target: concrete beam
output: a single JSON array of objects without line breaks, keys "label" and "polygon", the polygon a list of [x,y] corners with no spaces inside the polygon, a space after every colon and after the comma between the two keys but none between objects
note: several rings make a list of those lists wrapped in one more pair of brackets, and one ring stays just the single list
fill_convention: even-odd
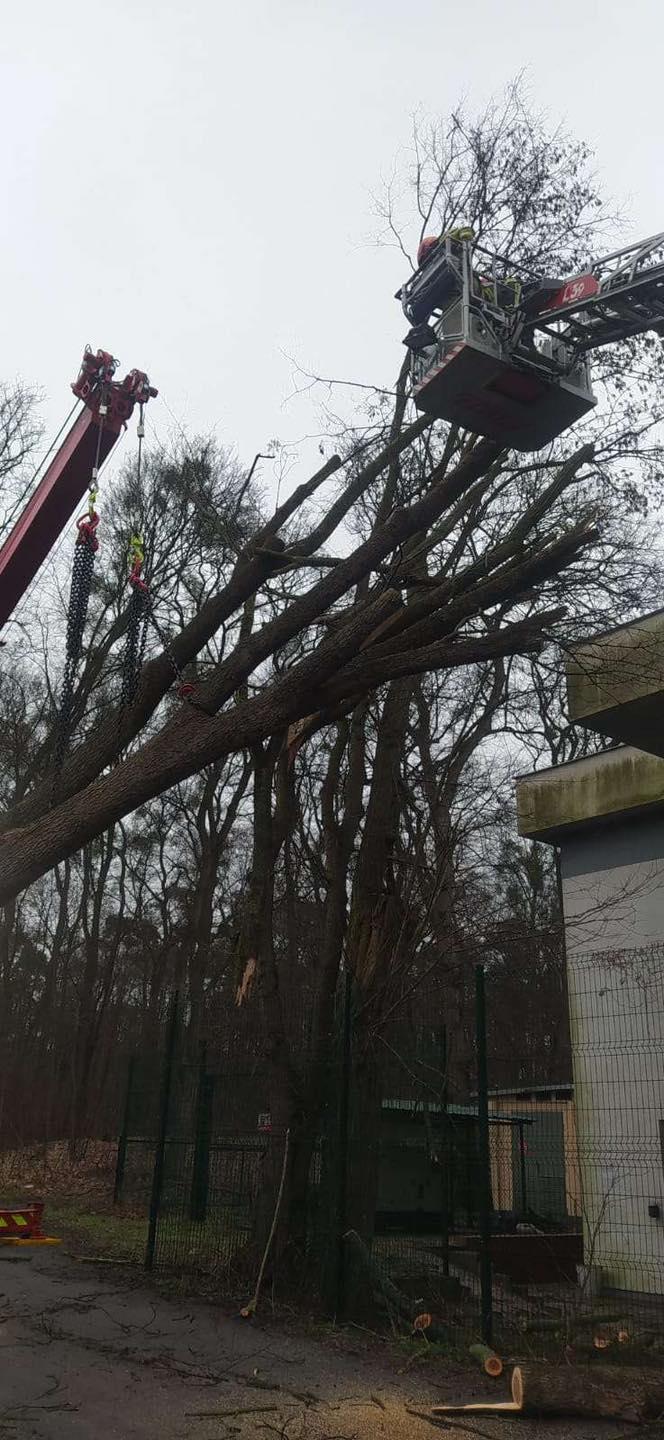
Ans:
[{"label": "concrete beam", "polygon": [[567,664],[568,709],[572,720],[610,739],[664,756],[664,611],[658,611],[576,646]]},{"label": "concrete beam", "polygon": [[558,837],[574,829],[658,809],[664,810],[664,759],[631,747],[621,747],[604,753],[518,778],[517,784],[517,812],[519,833],[528,838],[555,842]]}]

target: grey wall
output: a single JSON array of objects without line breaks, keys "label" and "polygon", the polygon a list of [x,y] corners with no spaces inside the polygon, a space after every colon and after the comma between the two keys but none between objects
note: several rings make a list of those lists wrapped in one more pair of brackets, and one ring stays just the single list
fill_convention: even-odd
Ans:
[{"label": "grey wall", "polygon": [[587,1258],[602,1268],[609,1284],[652,1293],[664,1293],[664,1225],[648,1216],[648,1203],[657,1202],[664,1208],[664,1178],[660,1140],[660,1120],[664,1115],[664,818],[646,817],[581,832],[561,844],[561,868],[568,963],[572,1047]]}]

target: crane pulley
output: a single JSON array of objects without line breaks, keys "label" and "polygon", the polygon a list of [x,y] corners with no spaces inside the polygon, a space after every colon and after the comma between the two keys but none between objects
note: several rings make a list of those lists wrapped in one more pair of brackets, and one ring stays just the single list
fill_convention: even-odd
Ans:
[{"label": "crane pulley", "polygon": [[72,392],[84,402],[91,413],[103,419],[105,426],[119,430],[126,425],[132,414],[135,406],[146,404],[149,398],[155,398],[159,392],[150,384],[147,374],[136,369],[131,370],[121,382],[115,381],[114,376],[119,363],[110,353],[100,350],[93,352],[90,346],[86,346],[78,377],[71,385]]},{"label": "crane pulley", "polygon": [[592,262],[583,272],[567,279],[536,277],[508,258],[483,249],[466,230],[447,233],[425,251],[423,263],[396,295],[413,327],[404,341],[411,353],[411,389],[417,408],[524,451],[541,449],[596,405],[588,357],[594,349],[651,331],[664,337],[664,232]]}]

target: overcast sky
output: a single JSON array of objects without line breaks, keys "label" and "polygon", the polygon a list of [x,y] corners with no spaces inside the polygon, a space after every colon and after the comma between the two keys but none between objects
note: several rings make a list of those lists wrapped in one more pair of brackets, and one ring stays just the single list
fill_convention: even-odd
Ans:
[{"label": "overcast sky", "polygon": [[[401,361],[403,320],[392,295],[404,272],[397,253],[372,249],[370,193],[408,139],[410,114],[418,107],[444,115],[462,93],[479,106],[525,67],[533,100],[595,147],[604,183],[631,210],[630,239],[664,228],[661,103],[663,18],[657,0],[554,0],[467,0],[455,6],[442,0],[333,0],[250,0],[232,5],[226,0],[117,0],[99,5],[35,0],[3,6],[0,102],[6,178],[1,233],[3,376],[20,375],[45,387],[47,428],[54,430],[69,408],[69,388],[85,341],[114,350],[126,368],[146,367],[178,422],[194,431],[212,428],[249,460],[274,434],[289,442],[317,428],[312,397],[283,404],[292,387],[288,353],[323,374],[388,384]],[[173,423],[161,400],[155,403],[152,419],[163,433]]]}]

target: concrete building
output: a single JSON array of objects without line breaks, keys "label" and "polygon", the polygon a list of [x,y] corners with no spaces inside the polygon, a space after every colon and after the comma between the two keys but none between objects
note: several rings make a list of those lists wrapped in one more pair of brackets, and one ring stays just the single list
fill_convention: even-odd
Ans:
[{"label": "concrete building", "polygon": [[570,718],[599,734],[617,747],[582,760],[520,778],[517,794],[519,831],[523,836],[555,845],[559,855],[565,925],[580,1184],[585,1260],[606,1286],[654,1295],[664,1295],[664,612],[658,612],[577,647],[567,668]]}]

